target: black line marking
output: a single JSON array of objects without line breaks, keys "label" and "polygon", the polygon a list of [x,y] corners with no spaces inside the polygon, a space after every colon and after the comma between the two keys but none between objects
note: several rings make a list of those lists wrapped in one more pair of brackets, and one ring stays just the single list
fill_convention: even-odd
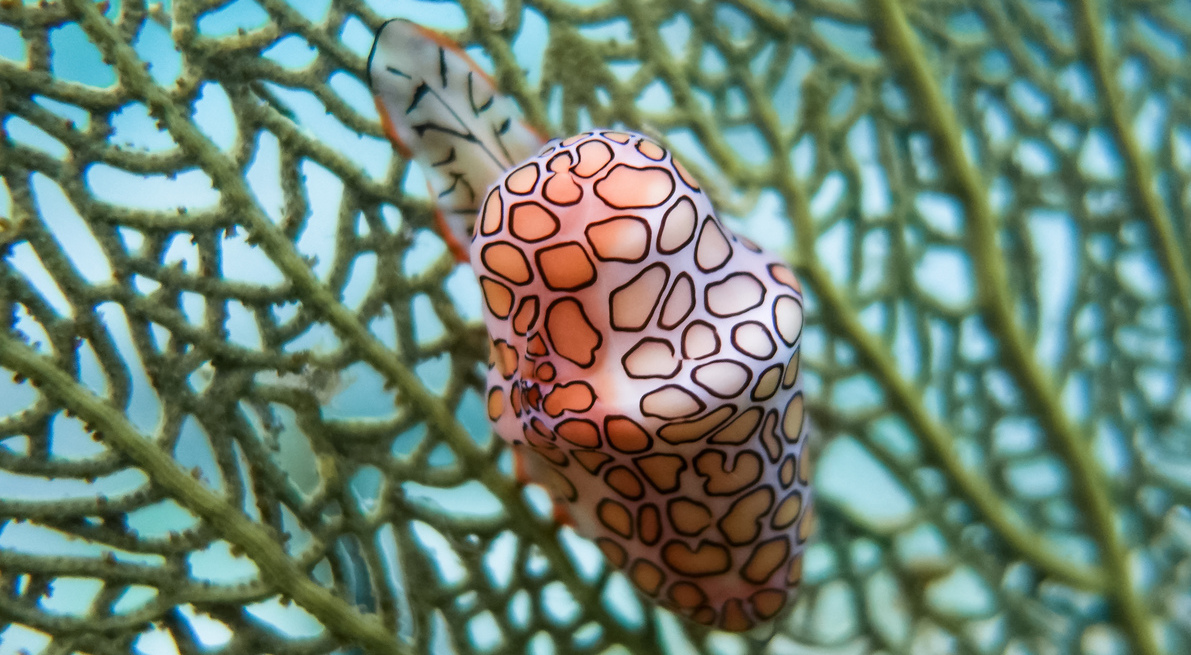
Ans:
[{"label": "black line marking", "polygon": [[468,177],[464,173],[460,180],[464,185],[467,189],[469,197],[473,203],[478,200],[476,190],[470,182]]},{"label": "black line marking", "polygon": [[478,118],[480,114],[492,107],[495,101],[495,94],[491,95],[482,105],[477,105],[476,101],[474,81],[474,71],[469,71],[467,77],[469,104],[470,104],[474,115]]},{"label": "black line marking", "polygon": [[459,173],[451,173],[449,178],[453,181],[450,186],[438,194],[438,198],[443,198],[453,193],[459,182],[463,178],[463,174]]},{"label": "black line marking", "polygon": [[513,158],[502,138],[508,131],[511,126],[511,118],[506,118],[502,124],[494,131],[493,136],[505,157],[507,161],[513,162]]},{"label": "black line marking", "polygon": [[386,70],[391,73],[399,77],[406,79],[412,79],[412,77],[404,72],[399,70],[392,66],[386,66]]},{"label": "black line marking", "polygon": [[410,127],[421,136],[426,132],[431,131],[441,132],[453,137],[458,138],[467,142],[480,145],[479,139],[472,133],[467,131],[461,131],[439,124],[432,122],[421,123]]},{"label": "black line marking", "polygon": [[455,192],[457,187],[462,183],[472,201],[476,200],[475,188],[469,182],[465,173],[453,172],[450,173],[451,185],[446,189],[438,194],[438,198],[443,198]]},{"label": "black line marking", "polygon": [[439,69],[441,85],[442,88],[446,88],[448,84],[447,79],[447,68],[444,48],[440,46],[439,49]]},{"label": "black line marking", "polygon": [[415,88],[413,96],[410,103],[405,112],[407,114],[412,113],[417,106],[426,95],[433,92],[432,91],[429,86],[424,82]]},{"label": "black line marking", "polygon": [[431,164],[432,167],[440,167],[455,161],[456,159],[456,152],[454,147],[452,146],[449,151],[445,158],[437,162]]},{"label": "black line marking", "polygon": [[[427,130],[435,130],[462,139],[467,142],[476,144],[502,169],[511,168],[513,161],[507,150],[500,144],[506,159],[502,161],[469,129],[465,133],[431,122],[416,126],[412,126],[420,138]],[[429,94],[436,98],[455,120],[460,125],[467,129],[467,124],[459,115],[451,104],[445,101],[441,95],[435,90],[423,85],[427,89],[424,93]]]}]

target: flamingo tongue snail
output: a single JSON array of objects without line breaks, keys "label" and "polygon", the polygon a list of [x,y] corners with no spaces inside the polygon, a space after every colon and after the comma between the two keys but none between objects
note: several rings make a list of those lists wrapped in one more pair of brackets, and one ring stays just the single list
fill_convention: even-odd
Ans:
[{"label": "flamingo tongue snail", "polygon": [[[372,85],[397,147],[411,149],[422,165],[453,149],[459,178],[483,190],[468,252],[484,298],[483,314],[490,337],[487,409],[497,435],[512,444],[531,480],[548,488],[569,513],[579,534],[593,541],[645,596],[697,623],[742,632],[774,618],[786,607],[801,580],[802,554],[813,524],[806,445],[808,434],[799,368],[803,294],[787,265],[723,226],[697,182],[668,151],[646,137],[626,131],[595,130],[550,143],[498,171],[467,132],[449,126],[476,105],[456,80],[485,78],[460,51],[432,33],[399,21],[381,28],[370,62]],[[430,86],[431,90],[394,94],[391,67]],[[501,124],[518,125],[513,149],[528,149],[536,136],[502,107]],[[425,95],[445,104],[424,110]],[[417,148],[429,145],[438,151],[425,157]]]}]

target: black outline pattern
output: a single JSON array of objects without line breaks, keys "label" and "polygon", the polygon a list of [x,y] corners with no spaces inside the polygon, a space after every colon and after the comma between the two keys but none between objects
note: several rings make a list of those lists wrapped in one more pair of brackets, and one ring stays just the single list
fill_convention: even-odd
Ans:
[{"label": "black outline pattern", "polygon": [[[734,272],[716,282],[711,283],[706,286],[704,292],[704,305],[709,313],[719,318],[730,318],[744,313],[761,306],[764,302],[767,290],[763,283],[753,274],[746,272]],[[750,304],[726,313],[721,313],[715,310],[711,301],[713,294],[720,300],[719,296],[726,295],[722,292],[716,294],[717,290],[728,284],[734,279],[746,278],[753,281],[761,292],[758,298]],[[743,294],[735,293],[729,296],[734,299],[747,300]]]},{"label": "black outline pattern", "polygon": [[[689,537],[694,537],[701,534],[715,523],[715,514],[704,504],[685,495],[667,500],[667,516],[669,523],[677,534]],[[680,525],[691,527],[688,521],[675,518],[678,513],[687,511],[677,505],[687,505],[706,514],[705,522],[696,530],[684,530]]]},{"label": "black outline pattern", "polygon": [[[776,495],[771,487],[767,485],[760,485],[736,499],[716,524],[720,532],[728,543],[734,546],[744,546],[755,542],[764,528],[763,519],[767,518],[774,505]],[[753,534],[742,540],[734,540],[732,534],[735,528],[744,526],[725,526],[731,521],[744,521],[746,518],[751,525]],[[759,511],[748,511],[748,504],[753,502],[757,498],[759,493],[766,495],[765,508]]]},{"label": "black outline pattern", "polygon": [[[622,163],[618,163],[611,168],[604,177],[596,181],[593,186],[593,191],[607,206],[617,210],[624,210],[654,208],[662,206],[673,196],[677,185],[673,174],[665,168],[657,166],[637,167]],[[638,204],[620,205],[613,203],[601,191],[601,186],[608,185],[618,187],[627,183],[623,178],[630,180],[638,178],[651,171],[656,171],[666,176],[670,183],[669,189],[662,199],[653,204],[642,205]],[[619,171],[623,168],[628,170]],[[618,179],[613,179],[614,175]]]},{"label": "black outline pattern", "polygon": [[[528,259],[523,251],[515,245],[507,241],[501,241],[488,242],[481,248],[480,260],[487,270],[497,276],[515,285],[522,286],[531,283],[534,279],[533,270]],[[498,249],[509,249],[520,257],[525,271],[525,277],[516,279],[507,275],[508,271],[497,271],[489,261],[490,253]]]},{"label": "black outline pattern", "polygon": [[[667,330],[673,330],[683,323],[693,311],[696,303],[695,286],[692,277],[683,270],[675,278],[670,290],[662,304],[662,310],[658,319],[658,326]],[[679,291],[680,282],[688,291],[689,302],[686,309],[679,318],[669,322],[664,322],[674,294]]]},{"label": "black outline pattern", "polygon": [[[695,367],[691,372],[691,380],[715,397],[723,399],[732,399],[737,397],[752,383],[752,372],[750,368],[733,360],[721,359],[705,363]],[[700,380],[700,372],[704,373],[705,378],[709,376],[714,379],[724,380],[727,374],[710,369],[712,366],[722,370],[726,367],[733,368],[739,371],[743,371],[744,377],[743,383],[739,384],[735,390],[730,393],[724,393],[722,389],[718,389],[706,379]]]},{"label": "black outline pattern", "polygon": [[[677,352],[671,343],[667,340],[654,337],[645,337],[632,346],[621,359],[621,366],[627,376],[632,379],[671,379],[681,371],[681,363],[676,356]],[[643,374],[639,371],[635,372],[631,369],[629,361],[643,347],[658,344],[665,346],[673,363],[673,369],[668,372]]]},{"label": "black outline pattern", "polygon": [[[759,321],[749,320],[739,322],[734,325],[730,337],[731,342],[737,351],[751,358],[762,361],[770,360],[777,352],[777,345],[768,327]],[[769,343],[769,348],[767,352],[763,354],[755,353],[746,349],[740,345],[740,340],[738,333],[744,328],[753,326],[759,328]]]},{"label": "black outline pattern", "polygon": [[[731,243],[718,221],[712,216],[708,215],[704,219],[699,231],[699,235],[695,245],[694,260],[698,269],[705,273],[711,273],[724,268],[733,257],[734,253]],[[714,229],[716,235],[720,240],[727,248],[727,253],[719,263],[709,267],[702,262],[703,248],[706,242],[710,248],[711,243],[704,241],[709,229]]]},{"label": "black outline pattern", "polygon": [[[752,450],[734,450],[731,469],[726,468],[729,453],[723,450],[710,448],[700,452],[693,460],[694,469],[697,475],[706,479],[703,486],[704,491],[708,496],[726,497],[735,495],[758,482],[766,470],[764,459]],[[754,466],[756,472],[747,479],[743,478],[742,466]],[[756,462],[751,464],[746,462]]]},{"label": "black outline pattern", "polygon": [[[604,419],[604,432],[608,445],[620,453],[633,454],[649,451],[653,448],[653,438],[649,432],[628,416],[620,415],[607,415]],[[613,422],[629,424],[630,428],[644,437],[643,443],[638,447],[631,447],[620,438],[613,438],[613,434],[619,433],[621,429],[613,426]]]},{"label": "black outline pattern", "polygon": [[[693,360],[698,360],[713,356],[719,353],[722,346],[718,331],[714,326],[707,322],[697,318],[685,327],[682,334],[682,351],[684,359]],[[692,330],[697,328],[705,328],[710,332],[714,339],[714,347],[708,352],[703,354],[695,355],[690,352],[687,347],[688,335]]]},{"label": "black outline pattern", "polygon": [[[670,278],[670,267],[663,262],[656,262],[642,270],[628,282],[615,289],[609,294],[608,307],[610,325],[613,330],[621,332],[641,332],[648,326],[653,315],[661,302],[661,298]],[[656,294],[652,305],[640,324],[636,326],[629,326],[618,324],[618,314],[615,310],[617,295],[627,291],[654,271],[663,270],[664,277]]]},{"label": "black outline pattern", "polygon": [[[668,453],[653,453],[633,458],[633,462],[638,468],[647,482],[661,494],[668,494],[677,491],[681,488],[682,473],[689,469],[687,458],[679,455]],[[667,462],[676,461],[677,465],[673,471],[673,483],[666,485],[659,484],[660,480],[654,478],[658,477],[649,472],[653,468],[644,462],[660,459]]]},{"label": "black outline pattern", "polygon": [[[577,241],[568,241],[537,249],[534,255],[535,261],[543,282],[551,291],[577,291],[595,284],[598,276],[596,268],[582,244]],[[555,267],[543,264],[543,256],[560,257],[565,261],[568,268],[578,264],[580,254],[590,273],[587,278],[575,284],[568,286],[556,286],[557,280],[552,280],[549,272]],[[579,251],[572,256],[572,251]]]},{"label": "black outline pattern", "polygon": [[[640,217],[631,215],[619,215],[607,219],[591,223],[584,229],[584,234],[596,258],[602,261],[611,261],[629,263],[641,263],[650,256],[650,247],[652,243],[652,231],[648,222]],[[593,229],[605,227],[612,223],[632,221],[644,228],[645,232],[644,246],[641,255],[636,258],[626,258],[614,256],[603,256],[591,234]]]},{"label": "black outline pattern", "polygon": [[[528,201],[514,204],[508,210],[508,232],[515,238],[527,243],[538,243],[556,235],[559,231],[561,227],[561,223],[556,214],[536,201]],[[527,238],[518,232],[516,219],[518,215],[519,210],[530,207],[540,209],[553,220],[554,224],[552,231],[539,237],[531,238]]]},{"label": "black outline pattern", "polygon": [[[545,331],[555,353],[583,369],[590,369],[597,360],[596,353],[602,347],[604,339],[602,333],[596,329],[584,310],[581,303],[570,297],[566,297],[555,300],[547,309],[545,320]],[[578,327],[569,330],[563,326],[553,325],[552,317],[556,316],[555,311],[564,304],[574,307],[578,312],[578,316],[595,337],[595,345],[590,349],[589,360],[585,362],[574,359],[559,349],[554,332],[558,331],[565,332],[574,332]],[[564,324],[571,325],[570,321],[560,319]],[[537,352],[529,351],[533,354]],[[572,355],[576,353],[568,353]]]},{"label": "black outline pattern", "polygon": [[[686,389],[684,386],[675,384],[668,384],[657,388],[650,392],[643,395],[639,403],[639,408],[643,416],[646,416],[668,420],[687,418],[694,416],[702,412],[706,408],[706,404],[699,398]],[[648,399],[660,397],[663,392],[668,392],[672,390],[676,390],[697,404],[697,409],[689,413],[674,415],[664,415],[646,411],[645,406]]]},{"label": "black outline pattern", "polygon": [[[662,254],[674,254],[684,249],[694,239],[698,224],[698,213],[694,202],[689,196],[683,195],[664,213],[657,237],[657,251]],[[690,206],[691,226],[689,232],[681,243],[672,248],[663,247],[663,240],[667,238],[667,234],[670,223],[671,215],[684,201]]]}]

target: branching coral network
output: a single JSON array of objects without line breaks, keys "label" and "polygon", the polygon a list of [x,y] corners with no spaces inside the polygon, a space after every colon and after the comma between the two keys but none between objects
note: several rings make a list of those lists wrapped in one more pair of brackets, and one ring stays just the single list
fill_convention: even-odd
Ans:
[{"label": "branching coral network", "polygon": [[[841,653],[1187,652],[1191,647],[1191,155],[1188,2],[801,2],[651,0],[367,3],[362,0],[118,3],[0,2],[0,304],[0,650],[56,653],[607,652],[800,652],[799,643]],[[487,350],[475,284],[442,247],[420,175],[386,144],[364,80],[371,33],[395,12],[458,37],[544,134],[618,125],[657,137],[704,181],[735,229],[790,258],[808,293],[803,362],[813,422],[820,526],[797,605],[765,644],[696,629],[643,602],[590,544],[554,524],[545,494],[512,481],[507,450],[490,435],[481,398]]]}]

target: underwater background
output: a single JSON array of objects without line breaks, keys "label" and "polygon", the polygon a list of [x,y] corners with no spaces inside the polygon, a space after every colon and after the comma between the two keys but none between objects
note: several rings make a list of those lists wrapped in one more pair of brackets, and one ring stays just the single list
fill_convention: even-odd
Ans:
[{"label": "underwater background", "polygon": [[[1191,67],[1191,2],[624,0],[301,1],[64,2],[0,2],[0,500],[0,654],[33,653],[911,653],[1155,655],[1191,652]],[[692,627],[643,603],[589,542],[554,524],[546,492],[513,483],[509,453],[490,433],[481,396],[487,351],[476,282],[435,236],[424,178],[385,142],[363,70],[375,28],[398,16],[456,36],[544,132],[560,137],[593,126],[624,126],[659,138],[706,184],[732,228],[790,259],[808,295],[802,364],[813,422],[817,527],[797,605],[766,641]]]}]

